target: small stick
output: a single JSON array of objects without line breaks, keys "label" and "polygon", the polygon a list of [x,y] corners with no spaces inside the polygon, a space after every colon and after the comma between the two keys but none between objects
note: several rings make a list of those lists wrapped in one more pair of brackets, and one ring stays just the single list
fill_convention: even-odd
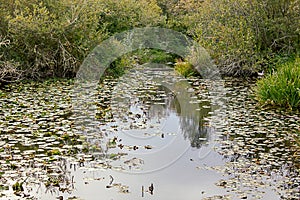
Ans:
[{"label": "small stick", "polygon": [[151,195],[153,195],[153,191],[154,189],[153,184],[152,182],[149,188],[149,191]]},{"label": "small stick", "polygon": [[114,180],[114,178],[110,175],[111,180],[109,185],[113,185],[112,184]]}]

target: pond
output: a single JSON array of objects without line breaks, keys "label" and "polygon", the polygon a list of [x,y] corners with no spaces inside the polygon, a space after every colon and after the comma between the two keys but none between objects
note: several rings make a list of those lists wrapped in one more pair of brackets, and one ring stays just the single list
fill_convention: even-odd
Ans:
[{"label": "pond", "polygon": [[167,200],[200,199],[300,199],[299,153],[298,136],[300,129],[299,113],[281,109],[267,109],[258,107],[250,94],[253,83],[239,80],[225,80],[213,81],[196,78],[185,79],[179,76],[171,69],[160,66],[150,67],[145,65],[137,67],[118,79],[104,79],[95,93],[80,98],[86,102],[87,110],[74,106],[73,80],[60,80],[9,85],[1,90],[0,133],[0,148],[0,199],[84,199],[88,200],[99,199],[163,199]]}]

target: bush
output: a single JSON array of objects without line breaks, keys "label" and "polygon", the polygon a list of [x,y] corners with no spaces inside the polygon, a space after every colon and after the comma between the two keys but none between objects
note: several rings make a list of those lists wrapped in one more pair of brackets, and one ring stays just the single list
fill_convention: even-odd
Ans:
[{"label": "bush", "polygon": [[282,106],[292,108],[300,108],[300,57],[294,60],[296,61],[289,62],[278,67],[277,71],[258,81],[255,89],[257,98],[261,103]]},{"label": "bush", "polygon": [[176,61],[174,60],[180,56],[170,53],[166,52],[162,50],[156,49],[139,49],[132,52],[128,53],[117,59],[112,63],[111,63],[109,68],[105,71],[105,75],[115,77],[119,77],[123,75],[126,71],[127,70],[131,69],[137,64],[141,65],[147,63],[157,63],[169,65],[171,62],[172,64]]},{"label": "bush", "polygon": [[253,0],[255,1],[239,0],[208,0],[203,2],[199,8],[199,12],[193,17],[186,18],[190,25],[188,29],[189,34],[193,36],[202,45],[207,49],[215,60],[217,65],[220,66],[223,73],[229,75],[251,75],[261,70],[269,65],[273,65],[272,60],[275,54],[288,55],[295,54],[300,48],[300,31],[299,27],[300,19],[300,14],[299,0],[289,1],[275,1],[271,0],[263,1]]},{"label": "bush", "polygon": [[137,61],[139,64],[152,63],[157,63],[166,64],[169,62],[174,62],[175,58],[180,57],[176,55],[171,53],[166,52],[162,50],[156,49],[141,49],[143,50],[138,50],[134,52],[130,53],[136,57]]},{"label": "bush", "polygon": [[153,26],[158,26],[164,23],[164,19],[161,15],[161,11],[160,7],[156,4],[156,0],[138,0],[140,1],[132,0],[98,0],[98,3],[103,7],[103,11],[100,14],[101,17],[99,21],[99,25],[102,30],[106,31],[107,34],[110,35],[134,28],[138,27]]},{"label": "bush", "polygon": [[4,49],[4,59],[20,63],[21,70],[25,71],[27,75],[33,78],[37,78],[47,76],[69,76],[75,73],[82,60],[88,52],[102,37],[97,30],[98,26],[97,24],[99,8],[93,0],[84,1],[79,0],[71,1],[67,0],[61,1],[56,1],[20,0],[18,1],[0,2],[6,5],[6,16],[4,17],[7,25],[6,30],[2,31],[7,33],[7,37],[10,41],[10,45]]},{"label": "bush", "polygon": [[7,26],[8,26],[6,18],[8,14],[8,4],[4,4],[2,1],[4,0],[0,0],[0,87],[2,82],[10,82],[14,80],[19,80],[22,74],[22,72],[18,69],[19,63],[15,62],[12,60],[6,58],[4,54],[5,49],[9,47],[10,43],[10,41],[7,37]]},{"label": "bush", "polygon": [[128,70],[132,68],[135,63],[135,61],[133,57],[128,54],[126,54],[112,62],[108,68],[106,70],[104,75],[116,78],[120,77],[126,73],[126,70]]},{"label": "bush", "polygon": [[7,40],[9,42],[4,45],[0,45],[0,49],[3,54],[0,54],[1,59],[0,66],[0,81],[7,81],[10,79],[16,79],[20,75],[35,79],[45,77],[73,77],[81,63],[88,53],[98,44],[112,34],[136,27],[151,26],[157,26],[164,23],[164,19],[161,15],[161,9],[157,5],[155,0],[148,1],[144,0],[140,1],[130,0],[61,0],[57,1],[53,0],[0,0],[0,44]]},{"label": "bush", "polygon": [[[286,1],[278,1],[270,0],[262,1],[256,0],[252,1],[244,0],[207,0],[203,1],[185,0],[142,0],[138,1],[134,0],[0,0],[0,81],[11,81],[25,76],[33,78],[48,77],[63,77],[74,76],[78,68],[85,57],[97,44],[113,34],[137,27],[156,26],[170,28],[191,36],[207,49],[224,74],[236,76],[243,75],[252,75],[265,68],[272,68],[278,57],[288,57],[300,50],[300,31],[299,27],[300,21],[300,0]],[[127,60],[122,60],[120,65],[126,64]],[[157,53],[157,59],[164,60],[163,55],[160,59]]]},{"label": "bush", "polygon": [[162,15],[163,15],[165,19],[165,22],[164,27],[172,29],[181,32],[184,34],[188,34],[187,29],[191,26],[193,22],[189,20],[190,18],[197,17],[199,13],[199,8],[201,5],[203,1],[185,0],[160,0],[156,2],[160,7],[162,11]]},{"label": "bush", "polygon": [[[19,80],[22,74],[23,73],[19,70],[18,69],[18,63],[16,63],[12,61],[3,59],[4,55],[2,54],[0,54],[0,85],[2,81],[3,82],[9,82],[15,80]],[[0,36],[0,49],[5,48],[10,45],[10,41],[4,38],[1,38],[1,34]]]}]

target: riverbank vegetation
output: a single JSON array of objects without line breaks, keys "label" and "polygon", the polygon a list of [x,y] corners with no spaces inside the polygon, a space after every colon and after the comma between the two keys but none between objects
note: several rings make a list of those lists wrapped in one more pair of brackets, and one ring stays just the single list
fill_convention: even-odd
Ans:
[{"label": "riverbank vegetation", "polygon": [[[263,2],[256,0],[250,2],[243,0],[206,0],[202,1],[184,0],[143,0],[139,1],[129,0],[64,0],[57,1],[49,0],[0,0],[0,82],[13,82],[23,79],[39,79],[53,77],[74,77],[82,61],[93,48],[102,41],[114,34],[137,27],[153,26],[173,29],[191,37],[204,47],[210,54],[224,76],[253,77],[263,71],[266,73],[274,71],[280,64],[299,54],[300,44],[300,31],[299,27],[300,21],[300,0],[278,1],[267,0]],[[138,53],[122,58],[114,64],[114,73],[120,73],[131,60],[143,60],[145,53]],[[182,59],[172,55],[173,61]],[[169,56],[163,56],[169,61]]]},{"label": "riverbank vegetation", "polygon": [[300,106],[300,58],[297,58],[296,60],[288,62],[288,63],[278,66],[278,70],[273,73],[268,75],[263,79],[259,80],[257,83],[256,91],[259,101],[266,104],[277,105],[284,106],[282,107],[296,108]]}]

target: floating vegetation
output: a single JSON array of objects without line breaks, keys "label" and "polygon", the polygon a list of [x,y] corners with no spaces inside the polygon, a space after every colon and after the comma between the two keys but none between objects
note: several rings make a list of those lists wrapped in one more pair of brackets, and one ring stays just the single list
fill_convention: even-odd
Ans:
[{"label": "floating vegetation", "polygon": [[225,166],[207,168],[205,169],[216,170],[226,175],[228,179],[219,181],[216,185],[227,189],[227,191],[232,192],[240,199],[265,199],[265,188],[271,187],[282,199],[300,199],[300,177],[299,179],[300,169],[299,165],[300,160],[297,156],[299,152],[299,146],[296,141],[298,137],[300,122],[299,113],[276,109],[270,110],[258,108],[256,102],[250,98],[251,94],[248,83],[227,82],[228,85],[234,84],[235,89],[229,93],[226,113],[219,113],[226,116],[227,125],[219,128],[218,132],[220,136],[219,141],[221,145],[216,150],[227,160]]},{"label": "floating vegetation", "polygon": [[[84,114],[89,117],[80,117],[78,108],[72,106],[72,81],[55,81],[44,83],[26,83],[6,86],[1,90],[0,109],[0,199],[37,199],[36,195],[41,193],[42,188],[46,188],[44,192],[63,199],[74,199],[85,198],[73,193],[78,184],[75,180],[79,170],[84,175],[83,182],[86,187],[96,181],[106,189],[129,196],[142,187],[132,189],[129,179],[126,183],[104,175],[99,175],[95,172],[120,172],[135,173],[147,171],[149,166],[155,166],[161,162],[169,163],[168,157],[171,157],[182,144],[187,144],[195,151],[210,146],[223,158],[225,164],[220,166],[197,163],[195,157],[188,155],[188,165],[195,165],[195,174],[206,170],[220,172],[224,177],[215,183],[215,187],[224,188],[224,194],[209,196],[208,191],[202,192],[203,199],[265,199],[266,191],[270,189],[283,199],[299,199],[300,171],[299,141],[300,121],[299,113],[283,110],[268,110],[257,107],[257,103],[251,98],[250,84],[236,81],[225,81],[224,97],[214,98],[213,91],[208,91],[212,84],[209,80],[184,79],[170,75],[174,72],[165,69],[162,74],[159,70],[146,68],[147,70],[136,69],[118,80],[108,79],[103,80],[95,94],[88,94],[92,102]],[[154,161],[146,158],[167,147],[174,147],[167,150],[173,154],[164,155],[164,159]],[[143,194],[159,195],[160,189],[151,192],[151,185],[144,188]],[[176,140],[178,146],[169,145]],[[174,77],[173,81],[164,77]],[[172,82],[178,83],[172,86]],[[183,99],[180,95],[188,98]]]},{"label": "floating vegetation", "polygon": [[53,81],[46,84],[33,82],[15,85],[6,85],[1,92],[5,94],[0,100],[0,124],[1,152],[0,150],[1,181],[5,190],[11,188],[14,194],[0,191],[1,196],[5,198],[19,199],[35,199],[31,191],[41,183],[50,190],[55,186],[61,191],[66,191],[71,183],[70,178],[66,172],[67,156],[74,156],[82,150],[77,146],[83,143],[85,139],[72,129],[72,121],[68,119],[72,113],[69,94],[72,87],[72,82],[66,81]]}]

